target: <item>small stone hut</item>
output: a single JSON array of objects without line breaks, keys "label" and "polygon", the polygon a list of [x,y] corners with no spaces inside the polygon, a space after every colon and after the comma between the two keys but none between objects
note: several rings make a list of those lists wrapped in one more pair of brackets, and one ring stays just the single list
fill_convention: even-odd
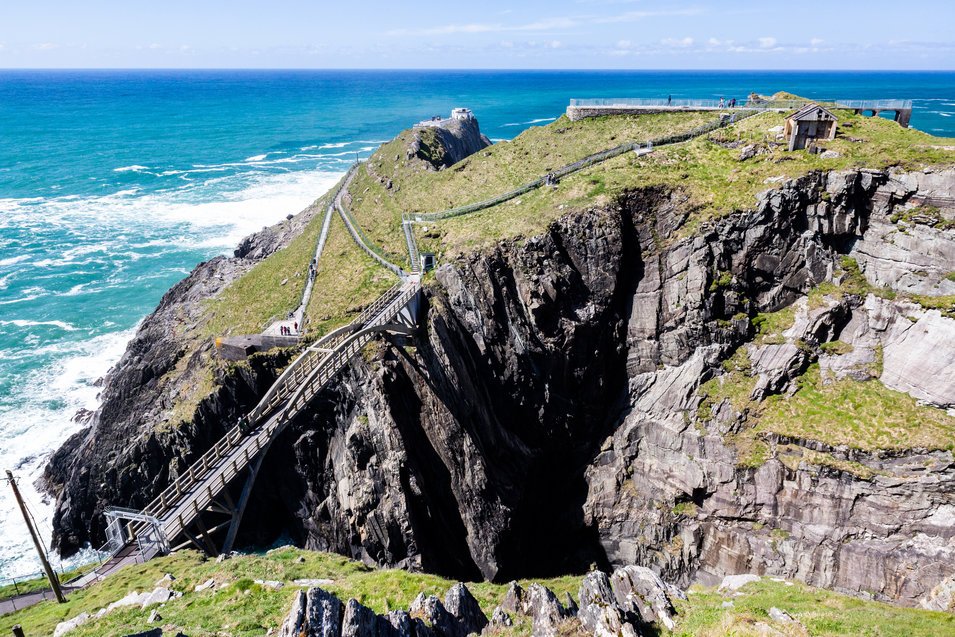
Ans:
[{"label": "small stone hut", "polygon": [[790,151],[804,149],[816,140],[834,140],[837,128],[837,119],[831,112],[817,104],[811,103],[804,106],[792,115],[788,117],[785,123],[784,132]]}]

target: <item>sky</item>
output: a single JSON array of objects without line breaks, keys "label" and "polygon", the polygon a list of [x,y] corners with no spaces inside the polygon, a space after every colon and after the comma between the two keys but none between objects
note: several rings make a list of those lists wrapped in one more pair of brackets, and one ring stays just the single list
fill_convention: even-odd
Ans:
[{"label": "sky", "polygon": [[291,0],[250,1],[242,0],[3,0],[0,4],[0,68],[418,68],[615,69],[955,69],[955,2],[951,0],[839,0],[829,1],[726,0],[722,2],[682,0],[465,0],[440,2]]}]

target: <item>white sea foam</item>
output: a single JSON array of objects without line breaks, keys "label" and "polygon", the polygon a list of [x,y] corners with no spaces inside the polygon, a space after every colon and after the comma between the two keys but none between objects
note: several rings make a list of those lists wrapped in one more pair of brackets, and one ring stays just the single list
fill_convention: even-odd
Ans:
[{"label": "white sea foam", "polygon": [[78,328],[66,322],[57,320],[47,321],[37,321],[25,319],[13,319],[11,320],[0,320],[0,325],[13,325],[19,327],[53,326],[57,327],[65,331],[76,331]]},{"label": "white sea foam", "polygon": [[137,172],[146,171],[150,168],[146,166],[136,165],[132,165],[130,166],[126,166],[120,167],[113,169],[113,172],[121,173],[126,172]]},{"label": "white sea foam", "polygon": [[267,154],[258,154],[260,155],[255,155],[247,158],[243,161],[248,162],[258,162],[264,160],[269,155]]},{"label": "white sea foam", "polygon": [[13,265],[29,259],[29,255],[18,255],[14,257],[10,257],[5,259],[0,259],[0,267]]},{"label": "white sea foam", "polygon": [[512,127],[532,125],[545,122],[555,121],[558,118],[554,117],[550,117],[546,118],[538,118],[523,122],[511,123],[506,123],[501,126],[508,127]]},{"label": "white sea foam", "polygon": [[[108,334],[84,341],[77,341],[43,348],[56,354],[52,363],[28,374],[16,388],[15,407],[0,407],[0,466],[11,468],[17,477],[20,488],[39,526],[44,539],[49,540],[52,506],[36,490],[34,483],[40,476],[50,453],[83,426],[72,419],[77,410],[97,408],[99,389],[95,384],[120,357],[135,330]],[[0,571],[5,576],[37,572],[38,566],[33,551],[27,549],[30,541],[21,521],[14,514],[0,517]],[[8,489],[0,489],[0,511],[16,511]]]}]

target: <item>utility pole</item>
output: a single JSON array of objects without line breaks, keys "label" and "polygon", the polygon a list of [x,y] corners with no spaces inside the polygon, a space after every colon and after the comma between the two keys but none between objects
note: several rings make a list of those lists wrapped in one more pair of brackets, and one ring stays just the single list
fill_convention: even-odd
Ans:
[{"label": "utility pole", "polygon": [[65,603],[66,599],[61,589],[59,580],[49,563],[41,541],[29,515],[15,480],[11,471],[7,469],[6,474],[23,517],[43,566],[52,589],[59,603]]}]

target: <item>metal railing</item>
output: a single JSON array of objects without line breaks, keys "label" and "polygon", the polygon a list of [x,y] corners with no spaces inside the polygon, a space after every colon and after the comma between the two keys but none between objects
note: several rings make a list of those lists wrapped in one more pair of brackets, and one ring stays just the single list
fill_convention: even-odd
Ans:
[{"label": "metal railing", "polygon": [[835,105],[840,108],[859,110],[912,110],[912,100],[890,99],[883,99],[881,100],[839,100],[835,101]]},{"label": "metal railing", "polygon": [[[165,536],[172,540],[186,529],[197,514],[208,506],[215,498],[284,428],[311,400],[374,337],[373,328],[390,323],[419,291],[419,282],[409,280],[399,286],[397,296],[390,290],[369,308],[369,313],[374,313],[373,317],[364,321],[358,329],[340,339],[331,351],[323,350],[325,355],[309,374],[298,383],[293,394],[287,398],[282,409],[277,411],[262,426],[238,439],[230,440],[229,453],[220,453],[207,460],[205,456],[187,469],[188,482],[170,485],[176,496],[175,500],[166,504],[160,518]],[[199,465],[201,472],[196,474],[194,469]]]},{"label": "metal railing", "polygon": [[[596,164],[630,152],[683,142],[757,114],[762,111],[751,110],[736,113],[728,117],[723,117],[685,132],[670,135],[643,142],[630,142],[590,155],[556,170],[549,174],[549,177],[559,179],[580,171]],[[429,213],[407,213],[406,218],[413,223],[445,219],[465,215],[498,205],[540,187],[546,183],[548,176],[543,176],[514,189],[485,200],[441,211]]]},{"label": "metal railing", "polygon": [[[341,194],[345,193],[345,187],[342,192],[335,200],[335,204],[344,223],[349,233],[360,248],[381,265],[388,269],[398,276],[404,276],[404,271],[397,265],[388,260],[383,250],[376,245],[364,232],[358,223],[344,205]],[[352,174],[344,185],[347,186],[354,174]]]}]

